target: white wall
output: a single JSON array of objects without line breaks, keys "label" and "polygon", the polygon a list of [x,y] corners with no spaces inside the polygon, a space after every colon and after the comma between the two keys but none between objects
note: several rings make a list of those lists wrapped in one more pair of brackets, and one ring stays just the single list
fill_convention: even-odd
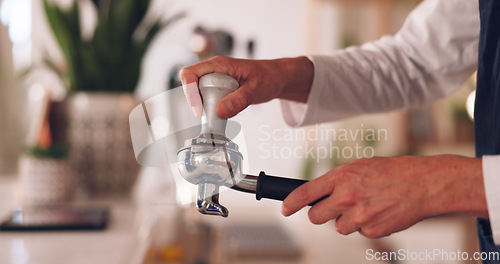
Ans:
[{"label": "white wall", "polygon": [[259,0],[255,1],[233,1],[217,0],[211,1],[196,0],[192,1],[155,1],[155,14],[169,14],[185,11],[187,16],[159,37],[147,57],[142,81],[140,85],[140,95],[147,94],[146,90],[162,89],[156,85],[163,86],[167,81],[167,74],[173,65],[180,63],[190,64],[196,62],[187,48],[189,39],[195,26],[199,25],[211,29],[223,29],[233,34],[235,41],[234,57],[245,57],[245,43],[252,38],[256,41],[256,47],[255,54],[256,58],[267,59],[288,56],[298,56],[306,53],[307,36],[307,0],[288,1],[284,0],[274,1]]}]

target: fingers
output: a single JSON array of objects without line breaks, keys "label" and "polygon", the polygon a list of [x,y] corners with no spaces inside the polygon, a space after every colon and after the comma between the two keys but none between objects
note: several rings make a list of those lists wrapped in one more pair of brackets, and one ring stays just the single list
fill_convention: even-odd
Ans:
[{"label": "fingers", "polygon": [[348,235],[357,231],[361,230],[361,227],[355,224],[351,221],[352,219],[343,215],[341,215],[336,219],[335,223],[335,227],[337,232],[344,235]]},{"label": "fingers", "polygon": [[182,83],[184,93],[187,101],[193,112],[196,116],[201,116],[203,109],[201,97],[199,93],[198,86],[198,81],[200,74],[203,72],[199,70],[197,66],[194,65],[189,67],[184,68],[180,71],[179,76]]},{"label": "fingers", "polygon": [[236,63],[232,59],[223,57],[215,57],[208,60],[186,67],[181,70],[179,74],[181,82],[183,83],[183,85],[190,83],[197,83],[199,78],[203,75],[216,72],[231,75],[231,71],[229,69],[229,65]]},{"label": "fingers", "polygon": [[[326,195],[332,194],[334,188],[333,183],[329,182],[326,174],[325,176],[315,179],[300,186],[291,193],[288,196],[283,202],[282,207],[282,214],[285,216],[289,216],[300,210],[302,208]],[[314,206],[320,205],[319,204],[325,202],[323,201]]]},{"label": "fingers", "polygon": [[217,72],[231,75],[228,65],[228,58],[219,57],[215,57],[211,59],[191,66],[189,66],[184,68],[180,71],[179,76],[182,83],[184,92],[188,103],[196,116],[201,116],[203,109],[201,97],[199,93],[198,85],[198,81],[200,77],[206,74]]},{"label": "fingers", "polygon": [[314,206],[309,209],[308,216],[311,223],[319,225],[320,224],[324,224],[330,220],[338,218],[342,214],[343,208],[338,208],[340,207],[336,206],[335,197],[331,196],[314,205]]},{"label": "fingers", "polygon": [[362,227],[366,227],[366,224],[373,220],[370,211],[368,207],[364,206],[358,206],[342,212],[342,215],[337,218],[335,222],[335,227],[337,232],[344,235],[348,235],[354,232],[361,231]]},{"label": "fingers", "polygon": [[196,82],[192,82],[187,84],[183,84],[183,88],[186,99],[193,112],[196,116],[201,116],[203,111],[203,107],[201,97],[199,93],[199,90]]}]

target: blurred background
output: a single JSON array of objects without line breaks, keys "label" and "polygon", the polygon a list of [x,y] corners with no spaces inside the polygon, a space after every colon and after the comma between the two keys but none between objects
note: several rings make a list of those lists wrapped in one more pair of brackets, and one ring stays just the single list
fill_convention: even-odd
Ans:
[{"label": "blurred background", "polygon": [[[409,229],[382,239],[371,240],[356,234],[345,237],[336,233],[333,221],[320,227],[308,223],[306,210],[286,219],[279,215],[280,202],[256,200],[250,195],[227,191],[221,193],[221,202],[231,210],[228,220],[198,215],[195,208],[182,198],[187,190],[174,180],[169,169],[142,168],[136,163],[130,139],[128,116],[133,107],[157,94],[180,87],[178,72],[183,67],[219,55],[251,59],[268,59],[315,54],[330,54],[340,49],[361,44],[398,31],[407,15],[421,2],[416,0],[337,0],[255,1],[91,0],[0,0],[0,189],[0,214],[7,216],[14,206],[81,205],[104,205],[111,209],[111,221],[106,230],[85,236],[80,233],[43,233],[64,246],[56,250],[32,233],[11,233],[0,237],[0,247],[8,250],[0,256],[1,263],[49,263],[61,255],[71,263],[239,263],[365,263],[367,248],[381,253],[403,249],[415,252],[434,250],[477,252],[474,219],[462,216],[444,216],[426,220]],[[248,173],[257,174],[260,170],[272,175],[309,179],[317,177],[334,167],[360,157],[345,153],[360,148],[375,156],[453,154],[474,156],[472,108],[476,80],[472,77],[452,96],[417,109],[362,116],[328,124],[292,129],[285,124],[278,101],[252,106],[233,119],[241,124],[247,144]],[[344,140],[338,138],[343,131],[362,131],[367,135]],[[325,148],[337,150],[324,159],[306,154]],[[459,260],[445,261],[439,259],[422,263],[463,263]],[[377,261],[383,263],[421,263],[413,261]],[[321,130],[329,136],[299,136],[322,134]],[[383,136],[369,137],[373,131]]]}]

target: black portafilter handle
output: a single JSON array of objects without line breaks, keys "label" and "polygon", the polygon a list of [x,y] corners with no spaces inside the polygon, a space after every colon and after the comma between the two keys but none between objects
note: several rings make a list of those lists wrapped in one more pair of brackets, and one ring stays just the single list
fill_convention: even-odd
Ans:
[{"label": "black portafilter handle", "polygon": [[[256,199],[260,200],[264,198],[282,201],[294,190],[300,186],[309,181],[303,180],[295,179],[279,177],[266,175],[265,172],[261,171],[258,177],[256,189]],[[308,205],[312,206],[328,197],[328,194],[315,201]]]}]

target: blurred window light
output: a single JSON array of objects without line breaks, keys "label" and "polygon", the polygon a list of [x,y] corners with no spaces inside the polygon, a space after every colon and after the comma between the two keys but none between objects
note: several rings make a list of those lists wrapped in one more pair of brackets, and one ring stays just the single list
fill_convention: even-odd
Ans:
[{"label": "blurred window light", "polygon": [[471,120],[474,120],[474,109],[475,103],[476,91],[472,91],[467,98],[466,103],[466,108],[469,116]]},{"label": "blurred window light", "polygon": [[30,88],[29,93],[29,98],[34,102],[38,102],[42,100],[46,92],[44,87],[41,84],[37,83]]},{"label": "blurred window light", "polygon": [[190,48],[196,53],[200,53],[207,49],[208,44],[207,40],[205,36],[199,34],[195,34],[191,39],[189,43]]},{"label": "blurred window light", "polygon": [[29,60],[31,53],[31,43],[32,21],[32,0],[2,0],[0,6],[0,22],[7,27],[8,27],[9,37],[13,45],[12,48],[15,63],[20,61]]}]

